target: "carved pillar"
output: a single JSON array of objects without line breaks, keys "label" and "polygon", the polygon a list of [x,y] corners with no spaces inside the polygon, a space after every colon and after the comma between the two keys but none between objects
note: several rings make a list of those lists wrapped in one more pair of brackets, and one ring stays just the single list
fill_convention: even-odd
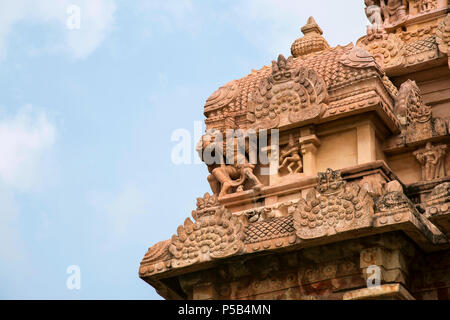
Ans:
[{"label": "carved pillar", "polygon": [[317,175],[316,159],[317,149],[320,145],[320,141],[316,135],[315,135],[312,127],[308,127],[300,129],[300,137],[299,141],[301,146],[301,150],[303,157],[303,171],[305,175]]},{"label": "carved pillar", "polygon": [[375,131],[372,126],[368,123],[366,123],[357,127],[357,164],[361,164],[374,161],[376,160],[376,142]]}]

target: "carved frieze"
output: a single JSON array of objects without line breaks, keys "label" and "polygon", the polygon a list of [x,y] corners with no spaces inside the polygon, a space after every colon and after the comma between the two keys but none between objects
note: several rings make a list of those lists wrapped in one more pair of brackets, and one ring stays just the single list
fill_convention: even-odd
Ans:
[{"label": "carved frieze", "polygon": [[225,208],[221,207],[213,216],[203,216],[194,222],[188,218],[183,225],[178,227],[177,234],[172,237],[169,250],[174,257],[172,263],[173,267],[184,267],[195,263],[207,261],[214,259],[224,258],[239,253],[243,248],[243,242],[244,236],[242,224]]},{"label": "carved frieze", "polygon": [[256,129],[266,129],[280,127],[308,120],[319,118],[324,110],[324,106],[328,101],[328,95],[325,82],[314,69],[310,69],[304,66],[296,69],[292,56],[287,59],[280,55],[277,61],[272,61],[272,74],[267,78],[262,80],[254,92],[248,107],[248,120],[251,122],[250,127]]},{"label": "carved frieze", "polygon": [[339,172],[329,169],[324,173],[319,173],[319,180],[316,190],[311,190],[307,195],[306,200],[302,199],[299,201],[297,209],[294,213],[294,224],[298,238],[307,239],[317,238],[342,232],[370,226],[374,210],[373,211],[374,203],[372,198],[368,195],[367,191],[356,184],[348,184],[342,178]]}]

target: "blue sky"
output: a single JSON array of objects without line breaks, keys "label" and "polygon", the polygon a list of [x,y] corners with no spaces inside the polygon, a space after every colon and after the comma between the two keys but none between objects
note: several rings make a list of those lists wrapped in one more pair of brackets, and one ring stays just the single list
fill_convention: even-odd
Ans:
[{"label": "blue sky", "polygon": [[[203,105],[208,96],[221,85],[268,64],[281,53],[288,57],[291,43],[300,36],[300,29],[310,15],[314,16],[331,46],[355,42],[365,31],[364,0],[335,1],[331,0],[216,0],[212,1],[170,0],[38,0],[0,0],[0,299],[160,299],[155,290],[138,278],[139,263],[148,247],[171,236],[195,207],[196,198],[209,190],[206,167],[200,164],[176,165],[171,161],[171,151],[176,143],[170,140],[173,131],[183,128],[193,133],[195,121],[203,121]],[[81,290],[68,290],[66,268],[77,264],[81,271]],[[68,6],[73,4],[81,9],[80,29],[69,30],[66,25]]]}]

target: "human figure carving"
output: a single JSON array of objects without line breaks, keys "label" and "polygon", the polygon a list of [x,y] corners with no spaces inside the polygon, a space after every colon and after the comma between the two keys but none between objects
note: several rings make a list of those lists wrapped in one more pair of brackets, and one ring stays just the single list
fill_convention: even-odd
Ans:
[{"label": "human figure carving", "polygon": [[233,159],[232,164],[227,164],[226,161],[226,153],[225,155],[226,146],[225,142],[217,141],[214,135],[206,134],[202,138],[197,147],[200,156],[203,160],[203,151],[206,149],[214,150],[220,154],[214,156],[219,163],[208,164],[208,169],[210,174],[207,178],[213,192],[220,197],[228,194],[233,187],[239,192],[244,190],[244,184],[247,179],[251,181],[254,185],[253,190],[258,192],[262,189],[263,185],[255,175],[253,172],[255,166],[249,162],[246,155],[249,151],[249,145],[247,139],[245,143],[245,152],[239,151],[238,138],[233,138]]},{"label": "human figure carving", "polygon": [[[292,133],[289,137],[289,144],[285,149],[281,151],[280,162],[279,170],[286,167],[289,172],[289,174],[293,174],[298,173],[302,170],[303,167],[301,158],[299,152],[300,151],[298,146],[296,146]],[[296,166],[295,171],[292,167]]]},{"label": "human figure carving", "polygon": [[367,34],[370,36],[375,34],[379,34],[383,32],[383,20],[382,16],[381,7],[377,4],[375,0],[365,0],[366,7],[365,10],[366,15],[371,25],[367,27]]},{"label": "human figure carving", "polygon": [[417,5],[420,13],[429,11],[433,9],[435,9],[436,3],[436,1],[434,0],[421,0],[419,4]]},{"label": "human figure carving", "polygon": [[386,0],[380,0],[380,4],[385,20],[385,25],[392,26],[401,23],[405,21],[407,17],[407,4],[408,4],[406,0]]},{"label": "human figure carving", "polygon": [[444,161],[444,157],[446,153],[447,147],[446,145],[441,145],[433,146],[429,141],[425,147],[414,152],[414,154],[419,163],[422,165],[422,179],[427,181],[439,178],[441,178],[444,173],[445,175]]}]

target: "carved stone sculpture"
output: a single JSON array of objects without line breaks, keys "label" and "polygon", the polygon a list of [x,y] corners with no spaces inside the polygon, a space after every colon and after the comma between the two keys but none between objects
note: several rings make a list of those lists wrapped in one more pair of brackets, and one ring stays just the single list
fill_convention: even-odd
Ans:
[{"label": "carved stone sculpture", "polygon": [[415,122],[419,122],[423,123],[431,119],[431,108],[423,103],[420,93],[419,89],[415,81],[407,80],[401,86],[397,98],[394,111],[399,118],[402,123],[407,124]]},{"label": "carved stone sculpture", "polygon": [[365,0],[366,7],[365,10],[366,15],[371,25],[367,27],[367,33],[369,37],[378,34],[382,33],[384,31],[383,26],[383,22],[381,8],[376,2],[375,0]]},{"label": "carved stone sculpture", "polygon": [[437,1],[435,0],[416,0],[415,3],[416,1],[415,5],[420,13],[425,13],[430,11],[436,9],[437,3]]},{"label": "carved stone sculpture", "polygon": [[227,164],[226,155],[226,143],[222,141],[216,141],[216,135],[208,133],[203,136],[202,139],[197,146],[197,150],[199,153],[201,158],[204,159],[205,150],[210,150],[214,153],[215,163],[208,163],[208,169],[210,173],[208,177],[208,181],[214,194],[220,197],[228,194],[233,188],[237,191],[243,191],[245,181],[250,180],[254,185],[253,189],[257,192],[260,191],[263,186],[262,184],[253,172],[255,165],[249,163],[246,153],[250,150],[247,141],[246,142],[245,153],[242,153],[238,145],[238,138],[233,138],[233,147],[232,155],[233,159],[232,164]]},{"label": "carved stone sculpture", "polygon": [[279,170],[286,168],[290,174],[300,173],[303,167],[301,158],[300,153],[300,146],[296,145],[292,133],[289,137],[289,143],[284,150],[281,150]]},{"label": "carved stone sculpture", "polygon": [[427,181],[443,177],[445,176],[445,169],[444,162],[447,149],[447,145],[443,144],[433,146],[429,141],[425,147],[414,152],[416,158],[422,167],[422,179]]},{"label": "carved stone sculpture", "polygon": [[216,195],[212,195],[212,197],[209,193],[205,193],[205,195],[201,198],[197,198],[197,209],[193,211],[192,210],[192,215],[195,220],[197,220],[202,217],[215,214],[218,209],[220,206],[220,204]]},{"label": "carved stone sculpture", "polygon": [[307,195],[306,200],[302,199],[299,201],[297,209],[294,213],[294,224],[298,238],[308,239],[331,235],[356,228],[361,228],[370,226],[373,213],[374,202],[365,189],[354,183],[348,185],[342,178],[339,172],[329,169],[323,173],[319,173],[319,180],[316,189],[319,195],[312,189]]},{"label": "carved stone sculpture", "polygon": [[183,226],[178,226],[177,234],[172,237],[169,250],[173,257],[172,265],[177,268],[187,266],[199,262],[222,258],[239,253],[243,248],[243,239],[244,235],[242,226],[235,216],[234,218],[229,211],[222,206],[213,216],[203,216],[192,222],[188,217]]},{"label": "carved stone sculpture", "polygon": [[285,60],[284,55],[279,55],[278,61],[272,61],[272,74],[267,78],[262,81],[253,94],[253,98],[248,108],[248,119],[253,123],[250,127],[256,129],[281,127],[290,124],[313,119],[320,117],[324,110],[323,106],[328,100],[328,95],[324,81],[317,73],[314,69],[309,69],[305,67],[295,68],[292,56]]},{"label": "carved stone sculpture", "polygon": [[384,23],[385,27],[392,27],[399,24],[403,23],[407,18],[407,8],[408,2],[405,0],[386,0],[380,0],[381,9],[382,9],[385,20]]}]

